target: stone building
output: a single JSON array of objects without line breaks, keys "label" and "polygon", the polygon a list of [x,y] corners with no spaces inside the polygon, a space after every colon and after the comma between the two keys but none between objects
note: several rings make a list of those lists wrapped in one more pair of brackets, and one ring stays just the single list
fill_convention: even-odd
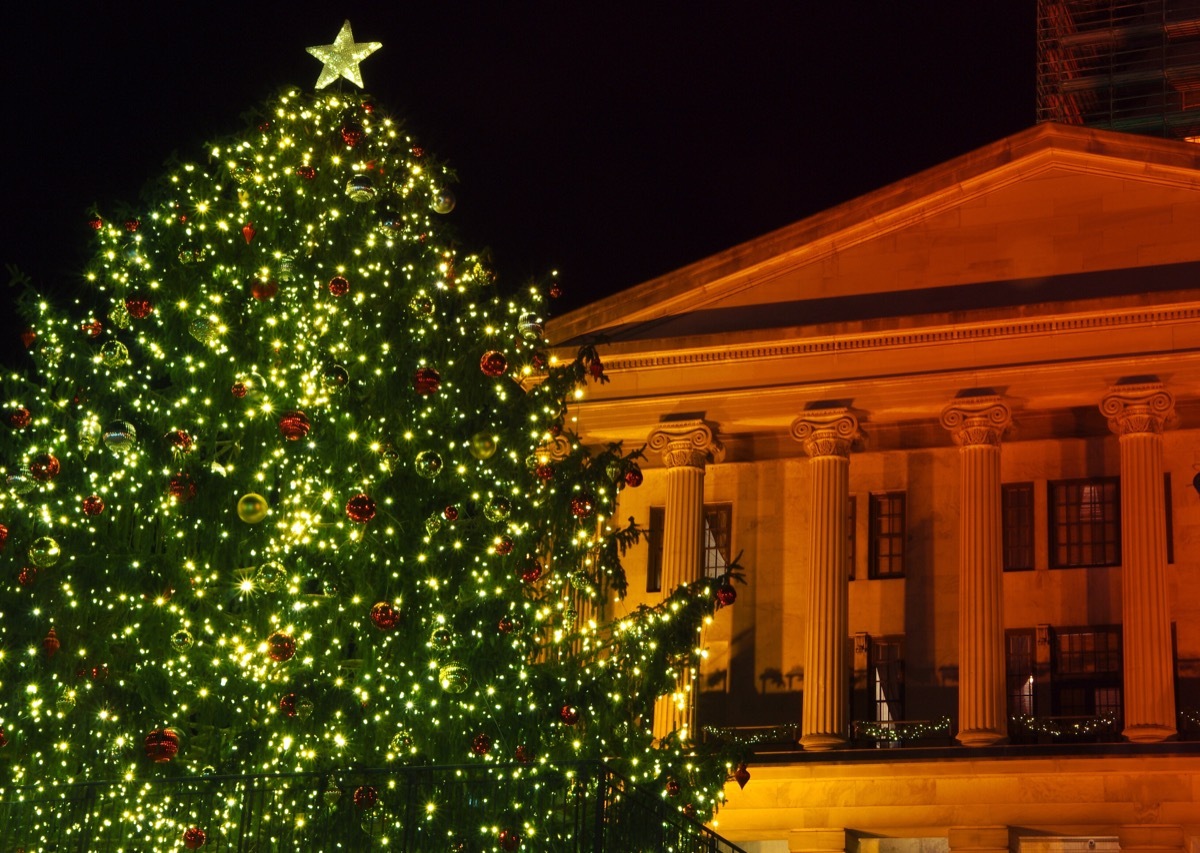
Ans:
[{"label": "stone building", "polygon": [[645,483],[622,493],[620,511],[650,528],[647,540],[628,556],[631,594],[617,610],[655,599],[680,580],[720,572],[739,552],[749,581],[708,631],[709,659],[695,687],[698,729],[733,728],[760,741],[748,786],[731,785],[716,829],[752,851],[918,851],[1200,850],[1200,486],[1193,483],[1200,469],[1200,146],[1079,127],[1044,124],[565,316],[550,324],[551,339],[564,345],[600,334],[610,384],[592,387],[570,411],[585,442],[645,446]]}]

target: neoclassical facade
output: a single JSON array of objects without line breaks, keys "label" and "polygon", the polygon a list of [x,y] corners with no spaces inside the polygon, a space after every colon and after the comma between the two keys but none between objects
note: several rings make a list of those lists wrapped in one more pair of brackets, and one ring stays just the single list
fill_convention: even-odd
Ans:
[{"label": "neoclassical facade", "polygon": [[655,709],[660,729],[687,724],[697,738],[735,731],[759,744],[748,786],[729,788],[717,830],[752,851],[901,851],[1200,850],[1200,484],[1200,261],[1200,146],[1047,123],[565,316],[550,325],[551,336],[565,347],[600,334],[610,383],[590,388],[569,414],[584,441],[646,448],[645,482],[622,493],[620,511],[648,527],[646,541],[628,557],[630,596],[607,606],[630,609],[698,576],[718,576],[739,552],[748,580],[708,632],[705,670]]}]

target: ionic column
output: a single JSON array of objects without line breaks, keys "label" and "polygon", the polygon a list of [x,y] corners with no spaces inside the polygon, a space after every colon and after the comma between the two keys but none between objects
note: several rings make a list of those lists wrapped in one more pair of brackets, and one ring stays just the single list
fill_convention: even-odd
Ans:
[{"label": "ionic column", "polygon": [[1158,382],[1114,386],[1103,399],[1099,408],[1108,419],[1110,429],[1119,436],[1121,472],[1122,608],[1125,736],[1133,742],[1159,742],[1177,735],[1172,663],[1173,659],[1167,593],[1162,431],[1165,423],[1174,417],[1174,397]]},{"label": "ionic column", "polygon": [[[696,580],[700,565],[703,530],[704,475],[708,461],[719,461],[723,456],[723,449],[709,424],[701,420],[665,422],[649,434],[647,447],[661,454],[667,473],[667,492],[664,516],[661,589],[664,597],[669,596],[679,585]],[[694,722],[694,689],[687,673],[680,673],[675,692],[658,700],[655,706],[654,735],[660,738],[676,730],[688,730]]]},{"label": "ionic column", "polygon": [[846,527],[849,486],[849,455],[852,442],[860,436],[857,417],[847,408],[806,411],[791,424],[791,436],[801,442],[810,459],[811,483],[810,501],[809,596],[809,617],[806,630],[801,746],[809,750],[830,750],[846,743],[849,723],[848,600],[848,533]]},{"label": "ionic column", "polygon": [[966,746],[987,746],[1007,739],[1006,677],[1003,611],[1003,550],[1000,460],[1001,436],[1011,423],[1011,409],[998,395],[957,398],[942,411],[941,421],[960,449],[959,576],[959,741]]}]

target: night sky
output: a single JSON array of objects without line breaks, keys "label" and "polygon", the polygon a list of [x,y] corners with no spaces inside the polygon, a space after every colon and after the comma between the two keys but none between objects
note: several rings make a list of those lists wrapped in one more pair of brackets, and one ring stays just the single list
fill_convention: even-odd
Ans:
[{"label": "night sky", "polygon": [[136,198],[172,152],[199,159],[205,142],[244,127],[238,116],[288,85],[312,88],[322,67],[304,47],[330,43],[347,17],[358,40],[384,43],[361,67],[367,92],[391,113],[406,118],[410,134],[456,169],[460,180],[455,220],[466,249],[490,248],[502,286],[519,287],[528,276],[558,268],[565,290],[556,314],[622,290],[1021,130],[1035,123],[1035,25],[1033,0],[962,0],[621,3],[520,2],[516,0],[366,3],[108,3],[31,3],[2,17],[5,120],[0,138],[4,205],[0,205],[0,261],[29,273],[48,292],[66,295],[75,285],[89,250],[88,215]]}]

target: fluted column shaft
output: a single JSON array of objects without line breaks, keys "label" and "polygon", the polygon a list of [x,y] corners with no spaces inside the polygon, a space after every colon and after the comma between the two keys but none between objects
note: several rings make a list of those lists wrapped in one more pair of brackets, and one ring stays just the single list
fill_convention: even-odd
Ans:
[{"label": "fluted column shaft", "polygon": [[[670,595],[679,585],[696,580],[700,564],[703,528],[704,476],[707,461],[721,459],[722,449],[708,423],[698,420],[665,423],[650,433],[648,447],[660,453],[667,470],[667,493],[664,517],[661,588],[664,597]],[[694,686],[686,673],[678,673],[675,693],[658,699],[655,705],[654,734],[659,739],[676,730],[689,731],[694,724]]]},{"label": "fluted column shaft", "polygon": [[1167,597],[1165,515],[1162,430],[1166,422],[1174,416],[1174,398],[1159,382],[1115,386],[1102,401],[1100,410],[1108,417],[1110,428],[1119,435],[1121,470],[1122,614],[1124,690],[1124,735],[1133,742],[1156,742],[1177,735],[1169,604]]},{"label": "fluted column shaft", "polygon": [[846,743],[849,724],[848,575],[848,533],[846,526],[849,491],[849,454],[852,442],[859,434],[857,418],[847,409],[809,410],[792,424],[792,436],[802,442],[810,461],[809,605],[804,662],[804,684],[801,746],[809,750],[831,749]]},{"label": "fluted column shaft", "polygon": [[959,575],[959,741],[966,746],[986,746],[1007,739],[1006,679],[1003,610],[1003,554],[1000,458],[1002,434],[1011,423],[1011,410],[999,396],[958,398],[942,411],[942,425],[949,430],[960,449]]}]

